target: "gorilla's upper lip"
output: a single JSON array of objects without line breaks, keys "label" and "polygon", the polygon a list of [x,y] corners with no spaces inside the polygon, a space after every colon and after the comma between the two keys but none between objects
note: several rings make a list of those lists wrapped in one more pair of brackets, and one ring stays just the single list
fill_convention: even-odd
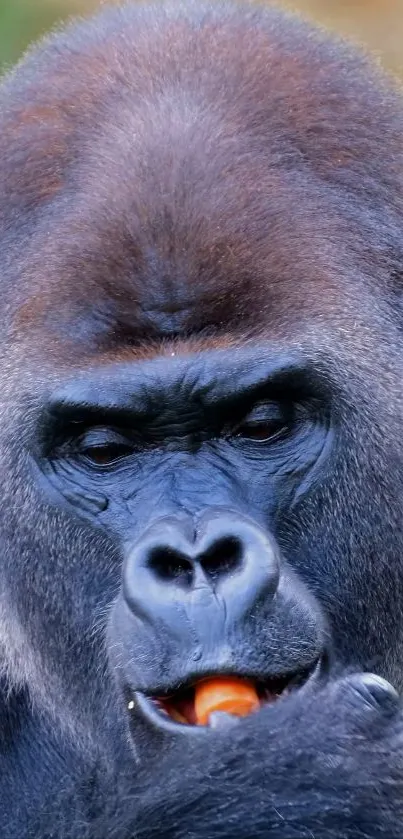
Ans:
[{"label": "gorilla's upper lip", "polygon": [[137,712],[152,726],[172,733],[195,734],[202,734],[209,726],[197,725],[192,710],[195,683],[214,677],[231,676],[251,682],[255,684],[261,707],[271,703],[295,690],[300,690],[307,684],[320,677],[324,666],[324,658],[320,655],[310,665],[295,671],[278,675],[272,675],[263,677],[239,672],[200,673],[167,690],[162,693],[157,690],[144,692],[126,690],[127,705],[130,712]]}]

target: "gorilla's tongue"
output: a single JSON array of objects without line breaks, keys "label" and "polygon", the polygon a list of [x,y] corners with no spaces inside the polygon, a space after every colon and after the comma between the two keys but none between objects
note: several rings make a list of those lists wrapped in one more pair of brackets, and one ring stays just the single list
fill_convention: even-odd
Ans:
[{"label": "gorilla's tongue", "polygon": [[246,716],[259,709],[261,703],[258,694],[256,686],[250,681],[229,677],[216,677],[201,681],[191,688],[164,701],[164,706],[169,715],[178,722],[196,725],[208,725],[212,714],[219,712],[239,717]]}]

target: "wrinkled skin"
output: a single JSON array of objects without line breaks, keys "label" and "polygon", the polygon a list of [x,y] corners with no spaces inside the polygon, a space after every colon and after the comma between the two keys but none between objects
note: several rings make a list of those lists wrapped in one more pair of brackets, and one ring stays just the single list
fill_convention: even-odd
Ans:
[{"label": "wrinkled skin", "polygon": [[[1,537],[0,832],[2,839],[313,839],[401,839],[403,826],[403,756],[401,694],[403,688],[402,357],[403,103],[393,84],[356,51],[274,10],[198,5],[110,9],[43,42],[5,79],[0,90],[1,384]],[[161,702],[177,704],[200,678],[224,675],[246,678],[261,691],[262,708],[247,719],[216,715],[209,726],[196,726],[187,704],[183,722],[163,714]]]}]

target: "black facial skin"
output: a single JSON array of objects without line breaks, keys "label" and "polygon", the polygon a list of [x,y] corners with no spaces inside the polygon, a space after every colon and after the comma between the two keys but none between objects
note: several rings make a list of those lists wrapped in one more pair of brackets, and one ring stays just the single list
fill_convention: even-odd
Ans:
[{"label": "black facial skin", "polygon": [[110,641],[124,685],[148,694],[159,695],[209,674],[234,673],[261,679],[300,672],[316,664],[325,649],[324,622],[318,607],[293,572],[281,558],[277,540],[287,529],[287,519],[297,507],[331,447],[330,405],[310,372],[291,358],[266,356],[267,348],[259,347],[257,351],[201,353],[169,360],[159,359],[89,372],[57,392],[46,407],[43,426],[44,453],[38,464],[62,504],[118,540],[123,566],[123,588],[112,613]]},{"label": "black facial skin", "polygon": [[[0,574],[0,838],[11,839],[402,839],[403,811],[403,558],[402,355],[403,106],[400,92],[361,54],[277,10],[217,4],[104,9],[92,22],[76,24],[36,48],[0,86],[0,241],[2,254],[0,348]],[[262,706],[246,719],[213,713],[208,725],[195,725],[194,696],[199,681],[211,676],[250,679]]]}]

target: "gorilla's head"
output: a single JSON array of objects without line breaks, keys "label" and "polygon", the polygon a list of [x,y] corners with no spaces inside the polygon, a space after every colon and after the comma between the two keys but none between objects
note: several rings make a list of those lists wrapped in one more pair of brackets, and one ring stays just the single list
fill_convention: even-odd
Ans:
[{"label": "gorilla's head", "polygon": [[93,24],[78,24],[49,40],[4,81],[0,96],[1,355],[1,579],[0,635],[5,676],[58,722],[113,742],[128,725],[204,735],[194,724],[194,687],[202,678],[229,675],[252,681],[263,704],[345,667],[375,670],[401,688],[403,576],[402,569],[401,310],[399,296],[402,231],[402,117],[392,88],[360,55],[276,11],[198,6],[106,9]]}]

